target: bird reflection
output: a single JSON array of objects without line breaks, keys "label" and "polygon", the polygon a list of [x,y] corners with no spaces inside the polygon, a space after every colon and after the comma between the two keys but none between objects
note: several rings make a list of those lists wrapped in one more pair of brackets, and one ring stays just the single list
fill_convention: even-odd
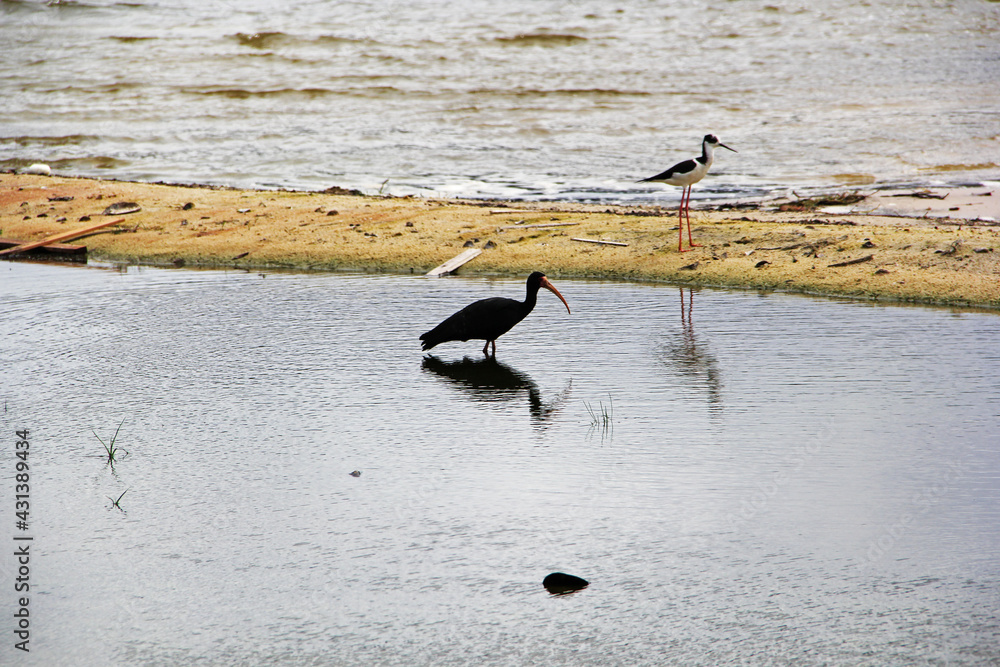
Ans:
[{"label": "bird reflection", "polygon": [[567,399],[571,383],[549,401],[543,401],[540,390],[531,377],[492,357],[473,359],[466,357],[460,361],[444,361],[432,355],[424,356],[422,370],[435,374],[475,400],[485,402],[498,402],[515,400],[527,390],[531,420],[534,426],[544,426],[558,414]]},{"label": "bird reflection", "polygon": [[685,289],[680,287],[681,325],[680,330],[668,336],[667,340],[659,346],[658,353],[664,363],[675,370],[682,377],[693,381],[692,384],[705,388],[709,409],[713,412],[719,412],[722,408],[721,381],[718,362],[714,355],[709,351],[706,345],[698,340],[695,333],[693,321],[693,289],[688,288],[687,302],[685,304]]}]

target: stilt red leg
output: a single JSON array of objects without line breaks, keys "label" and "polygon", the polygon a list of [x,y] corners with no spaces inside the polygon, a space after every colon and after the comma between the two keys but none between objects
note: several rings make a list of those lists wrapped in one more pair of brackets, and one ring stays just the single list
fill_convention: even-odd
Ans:
[{"label": "stilt red leg", "polygon": [[[678,214],[679,228],[679,239],[678,248],[679,252],[686,252],[690,250],[694,247],[702,247],[701,244],[694,243],[691,230],[690,213],[691,186],[686,186],[682,192],[682,198]],[[690,249],[686,250],[683,249],[683,229],[685,221],[687,225]]]},{"label": "stilt red leg", "polygon": [[686,199],[688,189],[686,186],[682,191],[682,195],[678,215],[679,235],[678,248],[679,252],[687,252],[683,248],[684,215]]},{"label": "stilt red leg", "polygon": [[692,242],[690,223],[689,205],[690,199],[691,186],[688,186],[683,189],[681,203],[678,216],[679,222],[679,244],[678,246],[679,252],[686,252],[691,249],[683,250],[683,235],[684,221],[686,216],[690,246],[699,247],[699,245]]},{"label": "stilt red leg", "polygon": [[694,244],[691,232],[690,213],[690,208],[691,186],[688,186],[688,196],[686,208],[686,214],[688,231],[689,239],[689,245],[692,247],[702,247],[701,244]]}]

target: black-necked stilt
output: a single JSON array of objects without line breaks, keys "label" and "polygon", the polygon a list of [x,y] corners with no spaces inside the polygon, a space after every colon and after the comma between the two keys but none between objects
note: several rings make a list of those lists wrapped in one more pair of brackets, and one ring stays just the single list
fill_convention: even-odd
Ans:
[{"label": "black-necked stilt", "polygon": [[713,152],[715,147],[719,146],[735,152],[735,150],[721,143],[715,135],[708,134],[703,139],[701,156],[686,160],[677,164],[665,171],[652,177],[640,180],[640,182],[660,182],[683,187],[682,197],[678,215],[679,221],[679,252],[685,252],[682,247],[683,216],[686,215],[689,238],[689,244],[693,247],[700,247],[699,243],[694,245],[691,233],[689,208],[690,200],[691,186],[704,178],[713,162]]}]

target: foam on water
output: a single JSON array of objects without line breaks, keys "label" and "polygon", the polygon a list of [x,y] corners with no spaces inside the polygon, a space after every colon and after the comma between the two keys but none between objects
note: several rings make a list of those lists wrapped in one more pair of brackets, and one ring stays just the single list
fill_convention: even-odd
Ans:
[{"label": "foam on water", "polygon": [[439,2],[284,3],[279,11],[264,3],[179,2],[151,4],[104,2],[7,2],[0,3],[1,89],[4,100],[0,164],[9,168],[45,161],[73,174],[248,186],[273,185],[321,190],[333,184],[375,192],[386,181],[389,193],[657,203],[680,197],[673,187],[633,191],[634,182],[696,153],[703,134],[713,131],[741,152],[719,159],[694,194],[716,198],[755,197],[768,192],[932,181],[965,182],[998,177],[1000,109],[1000,5],[974,0],[875,4],[851,1],[783,6],[703,0],[661,7],[633,0],[618,3],[468,2],[447,9]]}]

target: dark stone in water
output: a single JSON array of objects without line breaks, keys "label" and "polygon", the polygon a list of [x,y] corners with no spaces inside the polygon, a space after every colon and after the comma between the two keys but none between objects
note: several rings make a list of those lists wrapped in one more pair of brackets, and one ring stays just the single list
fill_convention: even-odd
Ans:
[{"label": "dark stone in water", "polygon": [[582,578],[560,572],[556,572],[545,577],[543,581],[543,585],[550,594],[557,595],[565,595],[586,588],[590,583]]}]

